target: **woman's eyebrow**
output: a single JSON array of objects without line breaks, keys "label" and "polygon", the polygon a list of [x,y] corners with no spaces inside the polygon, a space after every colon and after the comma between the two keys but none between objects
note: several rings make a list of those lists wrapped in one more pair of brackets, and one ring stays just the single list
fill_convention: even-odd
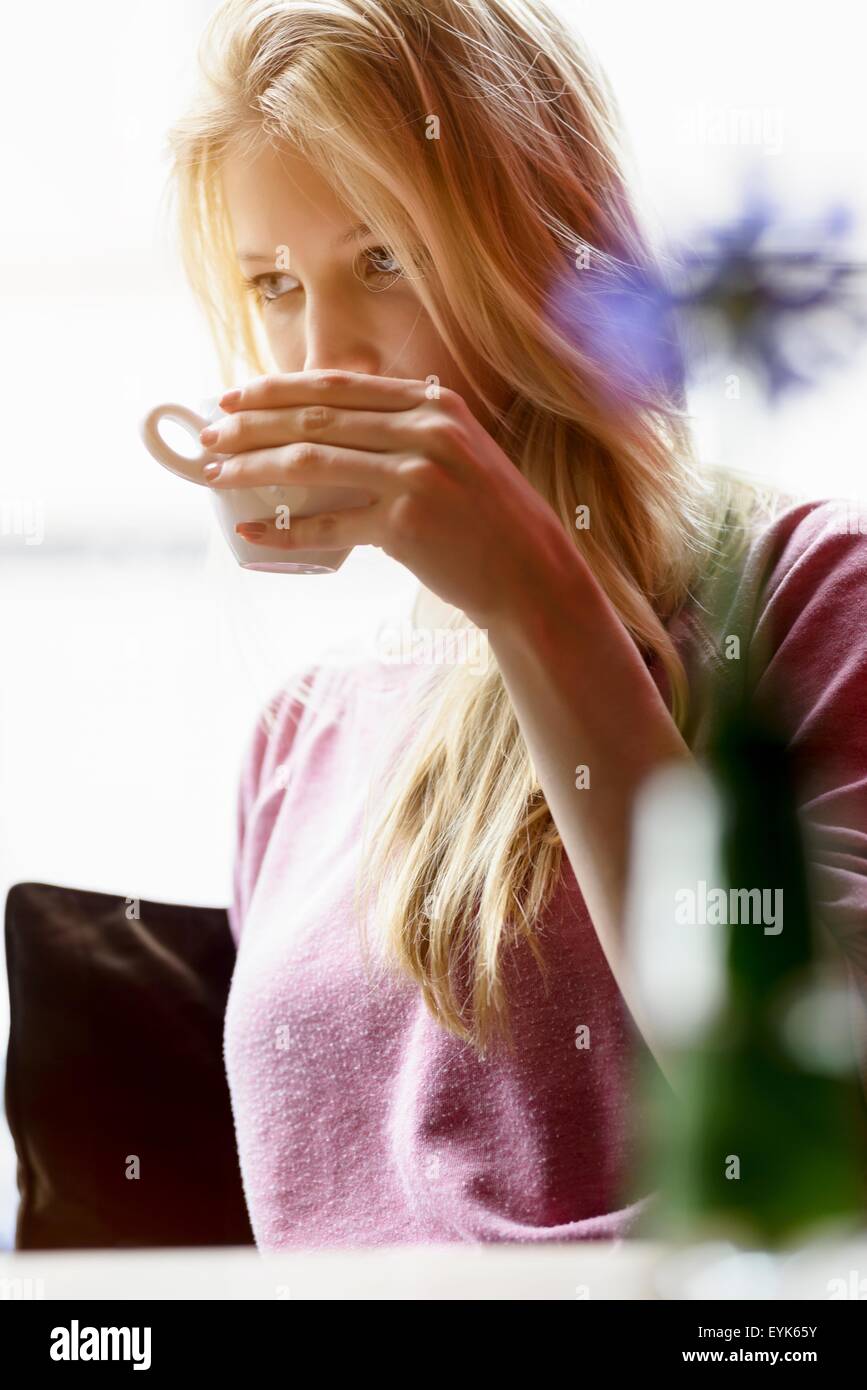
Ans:
[{"label": "woman's eyebrow", "polygon": [[368,234],[372,231],[369,226],[363,222],[356,224],[340,235],[335,240],[333,244],[337,246],[344,244]]},{"label": "woman's eyebrow", "polygon": [[[348,229],[339,235],[332,244],[336,247],[340,246],[369,234],[371,230],[367,224],[361,222]],[[238,252],[239,261],[272,264],[276,261],[276,254],[266,255],[259,251],[249,250],[243,250]]]}]

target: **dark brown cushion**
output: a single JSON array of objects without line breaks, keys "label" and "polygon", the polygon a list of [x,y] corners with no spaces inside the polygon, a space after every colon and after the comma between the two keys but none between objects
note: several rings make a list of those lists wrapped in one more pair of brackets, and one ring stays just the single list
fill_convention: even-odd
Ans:
[{"label": "dark brown cushion", "polygon": [[[5,1088],[7,1118],[17,1151],[20,1200],[15,1248],[150,1247],[253,1244],[242,1187],[222,1049],[223,1022],[235,955],[226,910],[138,900],[138,921],[132,901],[115,895],[38,883],[16,883],[6,902],[5,931],[11,1017]],[[134,1155],[140,1176],[128,1177]]]}]

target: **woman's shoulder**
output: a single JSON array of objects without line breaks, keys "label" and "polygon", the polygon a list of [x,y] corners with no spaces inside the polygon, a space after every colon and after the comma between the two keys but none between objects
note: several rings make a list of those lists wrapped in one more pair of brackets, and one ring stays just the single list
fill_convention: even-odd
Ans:
[{"label": "woman's shoulder", "polygon": [[781,716],[794,741],[818,748],[842,740],[867,761],[867,508],[848,498],[824,498],[790,501],[773,511],[747,518],[724,559],[716,565],[712,576],[682,608],[670,630],[690,675],[691,688],[702,692],[691,714],[690,739],[701,738],[707,701],[731,683],[767,702]]},{"label": "woman's shoulder", "polygon": [[344,701],[352,682],[353,663],[332,659],[327,654],[294,666],[260,705],[250,740],[253,747],[261,750],[263,759],[270,754],[277,761],[297,736],[300,729],[307,726],[313,718],[327,711],[333,712],[335,704]]},{"label": "woman's shoulder", "polygon": [[775,510],[757,508],[731,527],[728,550],[705,583],[699,585],[678,616],[678,630],[693,639],[701,661],[726,665],[725,641],[732,638],[761,647],[769,660],[785,643],[803,650],[804,657],[835,647],[844,633],[850,645],[867,646],[867,506],[845,498],[790,499]]},{"label": "woman's shoulder", "polygon": [[363,695],[368,694],[375,698],[393,691],[399,695],[406,685],[408,668],[405,663],[388,663],[364,649],[346,645],[325,650],[315,658],[294,667],[261,704],[248,738],[245,763],[260,781],[285,761],[299,738],[340,722]]},{"label": "woman's shoulder", "polygon": [[794,502],[769,519],[754,526],[750,539],[748,554],[749,571],[759,584],[764,597],[770,601],[783,587],[789,586],[800,592],[811,591],[819,581],[835,575],[848,576],[849,586],[859,578],[863,581],[867,559],[867,502],[860,504],[852,499],[827,497]]}]

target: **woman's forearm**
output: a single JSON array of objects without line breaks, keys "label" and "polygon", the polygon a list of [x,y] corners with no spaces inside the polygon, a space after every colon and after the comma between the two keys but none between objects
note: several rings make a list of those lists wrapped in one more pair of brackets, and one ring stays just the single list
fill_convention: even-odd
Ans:
[{"label": "woman's forearm", "polygon": [[691,755],[631,637],[580,556],[567,544],[565,551],[549,561],[544,574],[528,577],[519,594],[505,595],[496,615],[486,619],[488,636],[555,823],[615,980],[638,1028],[661,1068],[666,1071],[659,1044],[646,1033],[624,950],[623,921],[632,812],[636,791],[649,772],[671,760],[691,760]]}]

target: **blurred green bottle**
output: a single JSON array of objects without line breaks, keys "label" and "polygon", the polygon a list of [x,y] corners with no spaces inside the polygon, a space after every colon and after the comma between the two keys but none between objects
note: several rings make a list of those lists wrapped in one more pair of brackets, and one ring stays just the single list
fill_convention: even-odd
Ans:
[{"label": "blurred green bottle", "polygon": [[781,1248],[801,1240],[854,1233],[867,1225],[867,1103],[843,993],[827,989],[827,959],[817,938],[802,827],[798,819],[793,774],[785,739],[767,716],[760,716],[742,694],[727,698],[717,715],[705,762],[721,798],[722,820],[719,855],[725,889],[761,889],[770,893],[763,903],[781,905],[782,929],[751,920],[717,927],[724,934],[725,976],[721,1003],[698,1035],[673,1058],[673,1087],[668,1084],[647,1049],[640,1049],[636,1064],[633,1142],[637,1158],[623,1200],[654,1194],[633,1232],[641,1237],[687,1242],[723,1238],[747,1248]]}]

